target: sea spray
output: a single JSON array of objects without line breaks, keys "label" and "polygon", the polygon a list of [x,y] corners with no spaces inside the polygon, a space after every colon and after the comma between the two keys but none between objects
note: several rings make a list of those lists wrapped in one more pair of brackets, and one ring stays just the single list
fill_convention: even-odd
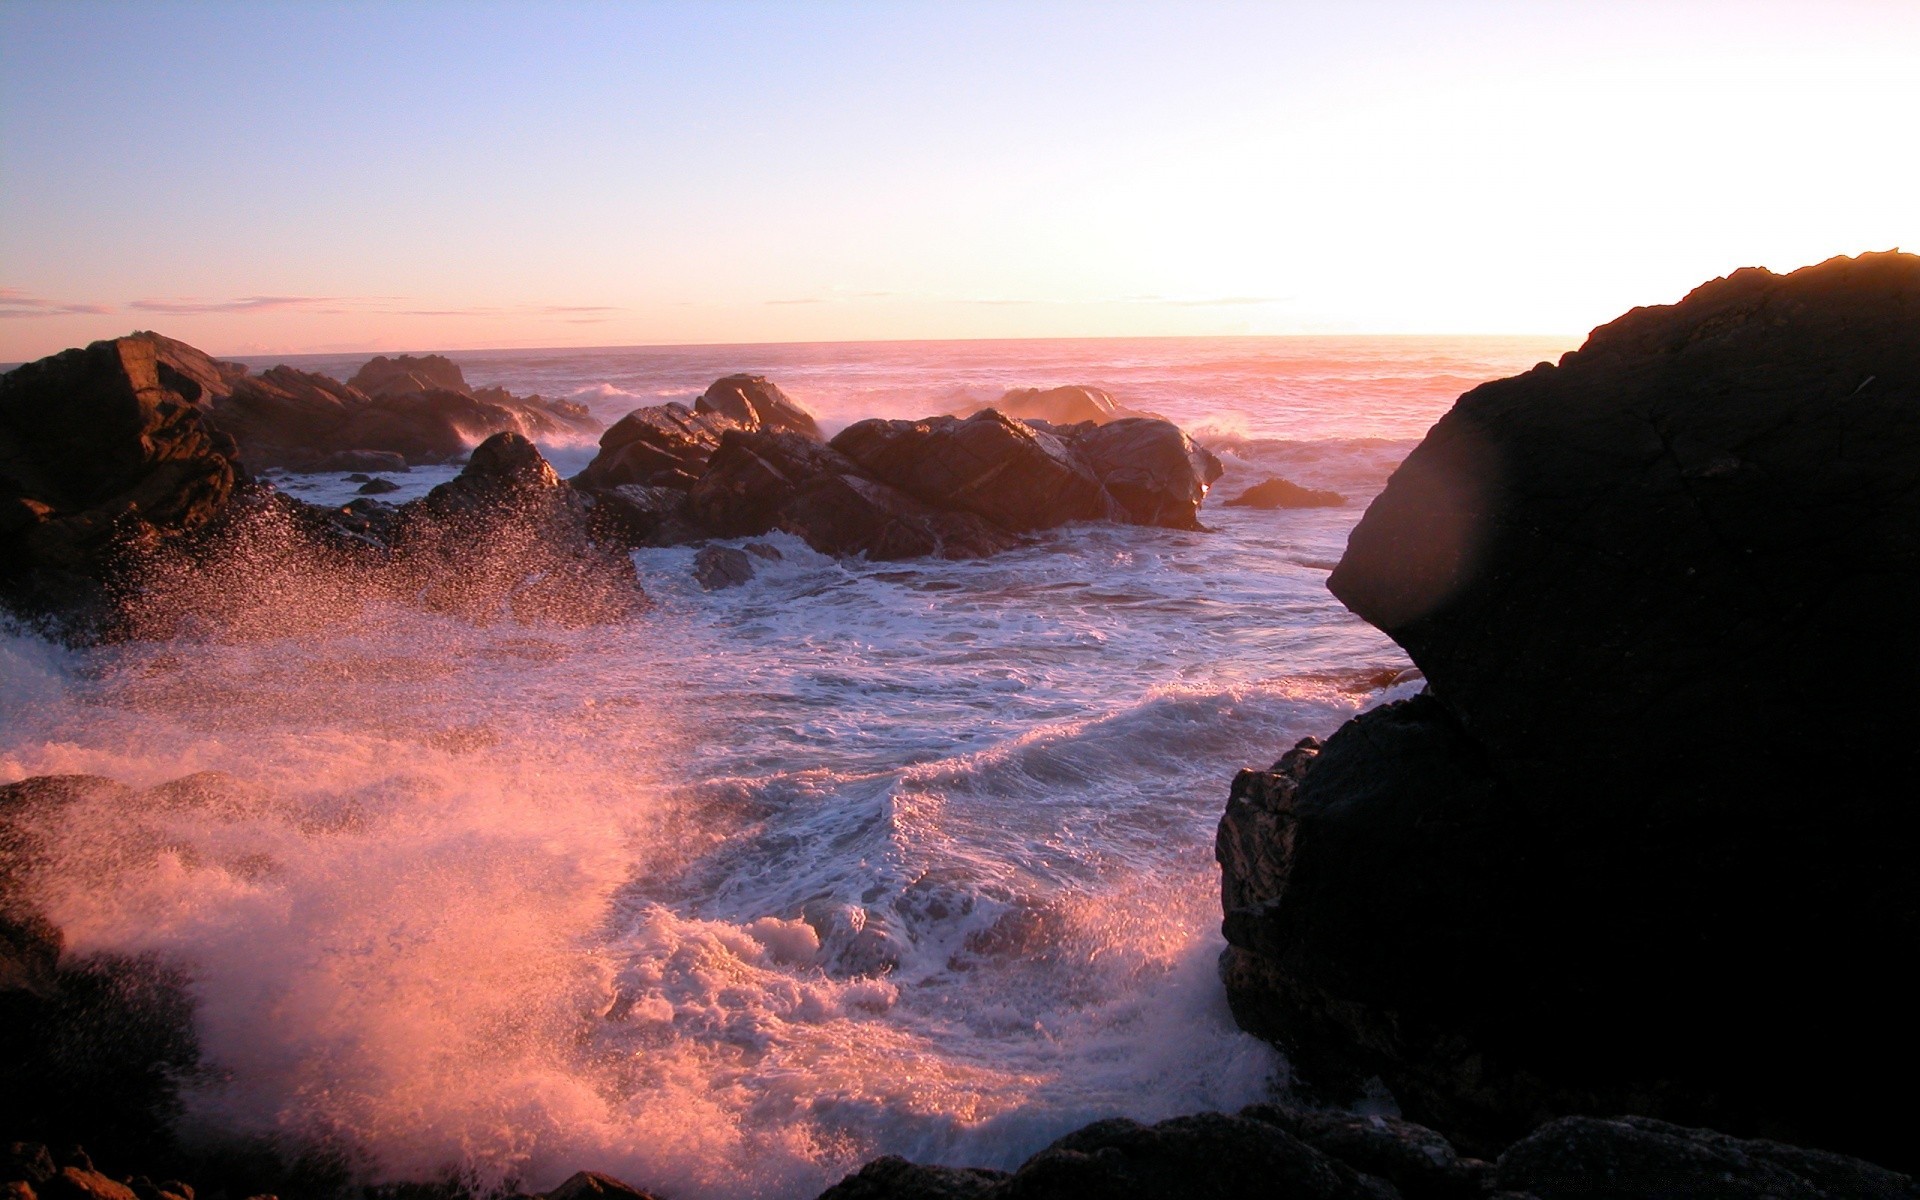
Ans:
[{"label": "sea spray", "polygon": [[[746,586],[705,594],[691,578],[691,547],[635,554],[653,611],[589,626],[434,610],[284,536],[264,534],[229,564],[196,564],[156,584],[149,600],[167,611],[147,640],[73,651],[12,628],[0,637],[0,774],[82,771],[157,790],[48,817],[58,863],[35,883],[76,953],[149,953],[181,966],[194,997],[202,1066],[183,1081],[189,1135],[266,1137],[293,1154],[325,1146],[365,1181],[459,1177],[480,1189],[543,1188],[584,1167],[682,1196],[807,1196],[872,1155],[1008,1167],[1059,1134],[1097,1117],[1232,1108],[1286,1084],[1285,1062],[1231,1024],[1214,970],[1219,910],[1210,839],[1228,777],[1368,704],[1405,658],[1326,596],[1323,579],[1358,511],[1448,395],[1407,384],[1439,359],[1382,351],[1293,380],[1244,355],[1210,375],[1148,344],[1104,375],[1006,350],[944,367],[923,348],[850,363],[843,348],[813,348],[794,384],[776,361],[710,363],[687,350],[684,382],[644,352],[519,355],[510,388],[566,395],[604,379],[643,399],[735,369],[765,370],[809,405],[808,381],[867,403],[914,369],[968,396],[1012,383],[1089,382],[1188,422],[1228,408],[1248,415],[1216,494],[1227,497],[1272,472],[1350,494],[1347,509],[1275,513],[1207,507],[1208,534],[1085,525],[981,562],[837,563],[780,534]],[[1384,406],[1362,420],[1313,407],[1340,387]],[[423,491],[431,472],[395,477]]]}]

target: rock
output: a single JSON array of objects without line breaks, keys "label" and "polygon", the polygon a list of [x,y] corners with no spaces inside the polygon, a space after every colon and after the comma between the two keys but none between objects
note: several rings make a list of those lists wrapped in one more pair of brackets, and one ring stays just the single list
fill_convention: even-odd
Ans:
[{"label": "rock", "polygon": [[[403,355],[400,360],[375,359],[346,385],[323,375],[281,366],[238,381],[211,403],[210,420],[234,437],[249,465],[303,470],[405,470],[407,464],[457,460],[471,444],[499,432],[514,432],[530,438],[584,436],[600,429],[583,406],[512,395],[501,389],[468,390],[457,365],[437,356],[414,360]],[[409,363],[409,369],[396,374],[375,364]]]},{"label": "rock", "polygon": [[1482,1160],[1460,1158],[1446,1139],[1433,1131],[1399,1118],[1334,1110],[1317,1110],[1262,1103],[1242,1110],[1240,1116],[1273,1124],[1344,1165],[1392,1184],[1408,1200],[1465,1200],[1483,1195],[1494,1168]]},{"label": "rock", "polygon": [[737,374],[718,379],[696,402],[694,412],[721,415],[743,429],[793,433],[815,440],[821,440],[821,433],[813,416],[785,395],[778,387],[760,375]]},{"label": "rock", "polygon": [[1099,1197],[1132,1200],[1182,1200],[1188,1198],[1284,1196],[1304,1200],[1388,1200],[1399,1194],[1383,1181],[1360,1175],[1268,1122],[1204,1112],[1145,1126],[1124,1118],[1101,1121],[1064,1136],[1028,1160],[992,1194],[1015,1199]]},{"label": "rock", "polygon": [[782,552],[775,546],[769,543],[761,542],[749,542],[742,547],[746,552],[760,558],[771,561],[779,561],[784,559]]},{"label": "rock", "polygon": [[918,1165],[896,1156],[887,1156],[871,1161],[820,1195],[819,1200],[970,1200],[987,1195],[992,1188],[1009,1177],[1006,1172],[975,1168],[959,1168]]},{"label": "rock", "polygon": [[688,492],[677,488],[625,484],[592,493],[595,526],[608,538],[622,545],[637,546],[673,544],[699,537],[699,530],[691,524],[688,514]]},{"label": "rock", "polygon": [[720,538],[759,535],[778,526],[782,514],[806,484],[828,475],[861,475],[860,467],[838,451],[800,434],[731,430],[723,434],[706,470],[689,494],[689,514],[699,527]]},{"label": "rock", "polygon": [[1191,530],[1201,529],[1197,514],[1212,484],[1224,471],[1217,458],[1168,421],[1143,418],[1119,418],[1073,434],[1069,444],[1090,464],[1097,478],[1124,510],[1131,523]]},{"label": "rock", "polygon": [[1335,491],[1310,489],[1277,477],[1271,477],[1249,488],[1236,497],[1225,502],[1228,507],[1252,507],[1265,509],[1284,508],[1334,507],[1345,505],[1346,499]]},{"label": "rock", "polygon": [[656,1200],[652,1194],[635,1188],[610,1176],[595,1172],[579,1171],[550,1192],[545,1194],[545,1200]]},{"label": "rock", "polygon": [[950,558],[978,557],[1012,546],[1016,539],[972,513],[938,511],[905,493],[866,477],[855,463],[832,448],[796,434],[734,431],[728,431],[706,472],[688,497],[691,518],[713,536],[752,536],[779,529],[796,534],[821,553],[850,556],[864,555],[875,561],[938,555]]},{"label": "rock", "polygon": [[635,410],[607,430],[600,438],[600,451],[574,481],[580,487],[600,491],[623,485],[668,486],[687,491],[701,474],[725,431],[737,427],[731,420],[716,413],[695,413],[677,402]]},{"label": "rock", "polygon": [[694,560],[693,575],[703,590],[717,590],[738,586],[750,581],[754,574],[752,557],[743,550],[708,545],[697,552]]},{"label": "rock", "polygon": [[382,477],[369,480],[357,489],[358,494],[367,496],[385,494],[400,490],[400,485]]},{"label": "rock", "polygon": [[403,455],[393,452],[358,448],[333,452],[315,461],[310,470],[317,472],[372,472],[392,474],[410,472],[410,467]]},{"label": "rock", "polygon": [[498,433],[477,447],[460,475],[398,511],[393,548],[408,591],[432,608],[482,622],[510,612],[521,622],[579,625],[617,621],[643,610],[647,603],[626,554],[597,540],[589,503],[561,480],[531,442],[515,433]]},{"label": "rock", "polygon": [[1408,1116],[1483,1154],[1556,1115],[1627,1112],[1862,1155],[1900,1168],[1920,1161],[1905,1115],[1875,1099],[1881,1082],[1920,1069],[1900,947],[1920,944],[1920,816],[1887,781],[1912,775],[1920,696],[1895,688],[1859,703],[1859,670],[1904,680],[1920,666],[1911,618],[1920,602],[1920,257],[1884,253],[1830,261],[1783,277],[1751,269],[1705,285],[1677,305],[1629,312],[1560,362],[1468,392],[1409,457],[1362,520],[1328,586],[1406,648],[1431,683],[1425,696],[1364,714],[1331,738],[1284,802],[1238,784],[1221,831],[1228,995],[1241,1022],[1293,1049],[1298,1082],[1340,1097],[1377,1074]]},{"label": "rock", "polygon": [[49,1200],[139,1200],[131,1188],[95,1171],[68,1166],[46,1182],[40,1189],[41,1194]]},{"label": "rock", "polygon": [[1741,1140],[1708,1130],[1691,1129],[1641,1117],[1606,1119],[1572,1116],[1542,1127],[1500,1155],[1496,1187],[1551,1200],[1655,1196],[1711,1197],[1715,1200],[1914,1200],[1920,1193],[1914,1179],[1857,1159],[1760,1140]]},{"label": "rock", "polygon": [[44,1144],[29,1142],[12,1142],[7,1144],[4,1155],[0,1157],[0,1177],[8,1179],[19,1179],[35,1185],[43,1184],[58,1172],[52,1156]]},{"label": "rock", "polygon": [[1024,532],[1082,520],[1124,520],[1125,512],[1101,484],[1091,467],[1055,436],[989,410],[964,420],[945,416],[915,421],[873,419],[856,423],[832,439],[830,445],[876,479],[935,508],[968,511],[1008,531]]},{"label": "rock", "polygon": [[363,365],[347,384],[370,396],[391,395],[441,390],[471,395],[460,366],[441,355],[414,356],[403,354],[393,358],[378,356]]},{"label": "rock", "polygon": [[1154,418],[1155,414],[1139,411],[1117,404],[1109,393],[1099,388],[1077,385],[1069,385],[1047,389],[1027,388],[1009,390],[994,403],[958,415],[971,416],[989,407],[1018,420],[1041,420],[1057,425],[1069,425],[1085,422],[1097,424],[1128,418]]},{"label": "rock", "polygon": [[69,614],[82,624],[97,625],[110,620],[113,587],[135,559],[202,530],[225,510],[236,481],[233,441],[206,426],[198,403],[225,382],[216,363],[192,348],[154,334],[136,334],[41,359],[0,376],[0,597],[24,612]]}]

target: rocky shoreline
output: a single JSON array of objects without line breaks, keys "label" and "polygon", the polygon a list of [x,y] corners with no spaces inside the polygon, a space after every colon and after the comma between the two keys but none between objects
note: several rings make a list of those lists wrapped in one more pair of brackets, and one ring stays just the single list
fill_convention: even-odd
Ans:
[{"label": "rocky shoreline", "polygon": [[[1408,651],[1429,685],[1234,779],[1219,831],[1226,991],[1240,1025],[1286,1049],[1295,1102],[1141,1124],[1104,1120],[1061,1138],[1011,1173],[875,1160],[825,1197],[1207,1197],[1919,1196],[1909,1106],[1886,1097],[1920,1065],[1904,984],[1920,923],[1909,744],[1920,553],[1920,257],[1890,253],[1835,260],[1785,276],[1746,270],[1602,327],[1562,361],[1469,391],[1405,462],[1356,529],[1329,587]],[[23,367],[0,382],[8,604],[98,636],[148,634],[265,526],[299,533],[288,554],[329,556],[364,586],[477,619],[609,621],[646,603],[626,548],[789,531],[821,551],[875,558],[990,554],[1037,528],[1084,519],[1191,528],[1220,464],[1172,424],[1079,397],[1036,392],[1022,401],[1079,423],[1000,412],[854,424],[832,439],[766,379],[730,375],[694,403],[638,410],[602,434],[600,455],[574,482],[560,480],[520,429],[493,429],[457,479],[410,505],[304,506],[248,481],[246,441],[218,419],[237,382],[169,340],[141,334]],[[78,796],[120,789],[127,804],[231,802],[226,781],[194,778],[138,795],[107,779],[44,776],[0,788],[0,1024],[6,1028],[6,1195],[191,1200],[349,1191],[340,1163],[283,1162],[263,1148],[183,1148],[170,1127],[170,1081],[195,1060],[178,982],[156,963],[70,960],[22,884],[37,869],[32,828]],[[350,384],[359,396],[459,394],[429,360],[398,361]],[[547,1199],[647,1193],[583,1172]],[[44,410],[49,388],[93,406],[81,436]],[[716,552],[702,566],[717,587],[741,580],[741,562]],[[1384,1084],[1405,1119],[1351,1110]],[[378,1190],[397,1196],[461,1194],[446,1182]],[[1890,681],[1861,700],[1862,676]]]}]

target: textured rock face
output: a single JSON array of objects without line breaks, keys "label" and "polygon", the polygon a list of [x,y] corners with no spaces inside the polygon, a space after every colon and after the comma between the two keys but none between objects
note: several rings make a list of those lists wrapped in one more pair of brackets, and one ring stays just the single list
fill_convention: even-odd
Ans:
[{"label": "textured rock face", "polygon": [[835,437],[830,444],[875,478],[937,508],[969,511],[1009,531],[1022,532],[1083,520],[1123,520],[1125,514],[1088,465],[1055,435],[988,410],[969,418],[937,417],[914,421],[872,419],[854,424]]},{"label": "textured rock face", "polygon": [[342,469],[329,464],[357,456],[397,457],[404,463],[438,462],[459,457],[474,442],[501,431],[532,437],[576,437],[595,433],[600,426],[582,406],[535,397],[515,397],[500,389],[468,390],[457,365],[435,355],[420,361],[403,355],[400,360],[376,359],[346,384],[322,375],[279,365],[259,374],[236,378],[208,402],[210,421],[237,441],[244,461],[253,468],[283,467],[295,470]]},{"label": "textured rock face", "polygon": [[1016,539],[972,513],[937,511],[903,492],[867,478],[851,460],[834,449],[796,434],[730,431],[688,500],[690,514],[700,527],[722,537],[751,536],[778,529],[793,533],[822,553],[892,560],[933,555],[955,558],[976,557],[1010,547]]},{"label": "textured rock face", "polygon": [[472,394],[462,370],[456,363],[441,355],[412,356],[403,354],[393,358],[378,356],[368,362],[348,381],[348,385],[370,396],[394,395],[433,390],[441,390],[464,394]]},{"label": "textured rock face", "polygon": [[575,480],[583,487],[598,490],[626,485],[675,487],[683,491],[691,488],[718,447],[721,434],[736,426],[730,419],[715,413],[696,413],[677,402],[635,410],[608,429],[600,439],[601,450]]},{"label": "textured rock face", "polygon": [[1217,458],[1168,421],[1143,418],[1121,418],[1073,434],[1070,445],[1085,458],[1104,487],[1117,500],[1132,523],[1184,529],[1199,529],[1198,512],[1211,486],[1224,471]]},{"label": "textured rock face", "polygon": [[0,589],[28,608],[77,603],[117,570],[121,560],[199,531],[223,513],[236,482],[232,440],[208,428],[197,405],[227,384],[217,363],[187,346],[153,334],[138,334],[55,355],[0,376]]},{"label": "textured rock face", "polygon": [[1336,1095],[1377,1073],[1411,1115],[1480,1150],[1558,1114],[1636,1112],[1862,1154],[1901,1166],[1917,1160],[1904,1120],[1872,1100],[1876,1081],[1920,1068],[1900,952],[1920,938],[1916,818],[1897,781],[1913,777],[1919,699],[1902,687],[1859,701],[1860,673],[1905,680],[1920,664],[1911,624],[1920,589],[1920,257],[1887,254],[1837,260],[1783,277],[1749,270],[1701,287],[1679,305],[1629,312],[1560,362],[1468,392],[1406,462],[1356,530],[1329,587],[1405,647],[1430,679],[1430,694],[1350,721],[1290,782],[1238,782],[1220,834],[1229,995],[1243,1023],[1290,1046],[1307,1078]]},{"label": "textured rock face", "polygon": [[727,418],[743,429],[791,433],[815,440],[821,439],[821,432],[813,416],[785,395],[777,386],[760,375],[736,374],[721,378],[711,385],[695,405],[695,413],[712,413]]}]

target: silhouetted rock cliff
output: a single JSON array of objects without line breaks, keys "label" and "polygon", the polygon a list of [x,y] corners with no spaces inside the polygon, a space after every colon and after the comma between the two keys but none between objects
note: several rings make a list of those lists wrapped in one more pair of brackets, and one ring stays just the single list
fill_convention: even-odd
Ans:
[{"label": "silhouetted rock cliff", "polygon": [[1558,363],[1469,391],[1411,455],[1356,529],[1329,587],[1405,647],[1430,680],[1428,695],[1361,715],[1326,742],[1238,780],[1220,834],[1229,995],[1243,1024],[1288,1046],[1305,1078],[1337,1097],[1378,1074],[1411,1116],[1484,1150],[1555,1114],[1635,1112],[1855,1152],[1900,1165],[1918,1162],[1904,1109],[1880,1102],[1877,1081],[1908,1078],[1920,1064],[1905,975],[1920,928],[1913,779],[1920,701],[1907,685],[1920,660],[1920,257],[1874,253],[1781,275],[1747,269],[1698,288],[1678,305],[1633,310]]}]

